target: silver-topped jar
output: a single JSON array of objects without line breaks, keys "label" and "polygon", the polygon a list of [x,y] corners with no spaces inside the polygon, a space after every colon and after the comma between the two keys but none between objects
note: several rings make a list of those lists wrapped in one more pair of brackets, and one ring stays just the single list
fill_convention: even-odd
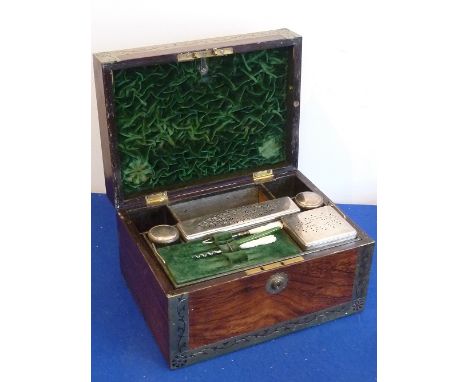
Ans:
[{"label": "silver-topped jar", "polygon": [[177,228],[173,226],[169,225],[158,225],[153,227],[148,231],[147,235],[150,241],[158,245],[165,245],[174,243],[179,240],[179,232]]},{"label": "silver-topped jar", "polygon": [[311,209],[321,207],[323,204],[323,198],[320,194],[313,192],[309,191],[305,191],[300,193],[296,195],[295,200],[296,203],[300,208],[305,209]]}]

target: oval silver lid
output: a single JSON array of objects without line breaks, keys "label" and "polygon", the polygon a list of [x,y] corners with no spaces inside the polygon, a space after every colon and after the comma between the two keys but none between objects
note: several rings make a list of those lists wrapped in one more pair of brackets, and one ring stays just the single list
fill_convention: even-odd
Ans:
[{"label": "oval silver lid", "polygon": [[323,200],[322,196],[317,193],[309,191],[305,191],[300,193],[296,195],[295,200],[298,206],[304,209],[308,209],[317,208],[323,205]]},{"label": "oval silver lid", "polygon": [[169,244],[175,242],[179,239],[179,232],[177,228],[173,226],[167,225],[158,225],[151,228],[148,232],[148,237],[153,243],[158,244]]}]

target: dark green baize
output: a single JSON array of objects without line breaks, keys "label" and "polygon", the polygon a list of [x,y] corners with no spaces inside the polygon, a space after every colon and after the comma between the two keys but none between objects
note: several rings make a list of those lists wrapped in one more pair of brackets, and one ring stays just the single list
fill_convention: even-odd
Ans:
[{"label": "dark green baize", "polygon": [[216,176],[278,164],[286,161],[285,138],[288,50],[281,48],[205,59],[209,71],[202,75],[200,60],[155,65],[114,71],[114,98],[123,191],[126,196],[150,190],[172,187],[211,176]]},{"label": "dark green baize", "polygon": [[276,238],[275,242],[267,245],[263,245],[247,249],[241,249],[233,251],[225,251],[221,254],[199,259],[194,258],[195,255],[216,249],[223,248],[226,241],[221,241],[208,244],[204,244],[203,240],[166,246],[157,250],[164,262],[171,278],[178,285],[189,283],[198,280],[236,271],[261,264],[276,261],[300,254],[301,250],[283,230],[279,230],[273,234]]}]

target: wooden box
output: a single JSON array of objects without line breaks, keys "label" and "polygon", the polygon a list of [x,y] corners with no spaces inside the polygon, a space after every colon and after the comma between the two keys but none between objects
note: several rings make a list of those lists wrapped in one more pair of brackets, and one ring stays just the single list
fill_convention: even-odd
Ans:
[{"label": "wooden box", "polygon": [[[297,169],[298,162],[301,59],[301,37],[286,29],[266,32],[95,54],[94,63],[96,89],[107,195],[116,208],[120,248],[121,270],[170,367],[176,368],[315,325],[358,312],[364,307],[374,245],[373,241],[341,212],[322,192]],[[142,234],[155,224],[176,224],[176,219],[167,207],[188,200],[195,200],[244,187],[263,187],[276,197],[293,196],[302,191],[313,191],[322,195],[325,204],[334,207],[358,232],[356,240],[339,245],[316,250],[306,250],[288,260],[272,262],[184,286],[174,285]],[[267,286],[276,275],[286,276],[287,286],[279,293],[269,293]],[[257,151],[244,157],[251,139],[270,139]],[[199,107],[197,102],[209,90],[200,90],[199,86],[223,89]],[[202,161],[195,142],[198,132],[206,141],[206,157]],[[273,73],[272,65],[278,61],[277,52],[284,57],[284,76]],[[199,122],[202,129],[184,133],[184,118],[194,125]],[[236,105],[244,94],[249,94],[251,104]],[[224,68],[231,62],[239,63],[222,76]],[[231,150],[238,139],[244,143]],[[278,85],[283,89],[279,96],[275,93]],[[193,79],[202,85],[187,85]],[[170,74],[185,72],[185,77]],[[261,82],[263,91],[255,91]],[[162,64],[167,70],[158,71]],[[184,104],[188,98],[194,103]]]}]

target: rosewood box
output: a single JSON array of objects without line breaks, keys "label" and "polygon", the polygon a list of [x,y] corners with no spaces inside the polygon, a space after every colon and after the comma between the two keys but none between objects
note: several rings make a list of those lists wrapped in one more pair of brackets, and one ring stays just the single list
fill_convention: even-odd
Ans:
[{"label": "rosewood box", "polygon": [[[116,207],[122,273],[170,367],[178,368],[221,354],[358,312],[364,308],[374,244],[373,240],[340,211],[338,207],[298,170],[301,57],[301,37],[288,29],[94,54],[94,68],[107,196]],[[194,259],[189,249],[203,242],[184,243],[190,235],[182,236],[181,243],[160,248],[148,240],[147,231],[154,226],[164,224],[189,230],[191,220],[206,222],[204,217],[219,214],[229,221],[231,210],[242,213],[261,203],[278,200],[293,201],[298,193],[312,191],[322,197],[324,211],[333,211],[335,221],[341,219],[352,234],[345,241],[325,240],[326,245],[306,247],[291,230],[308,219],[285,219],[285,229],[276,234],[276,247],[264,245],[262,250],[250,250],[256,257],[230,262],[219,257]],[[174,265],[163,254],[175,250]],[[323,215],[311,213],[318,220]]]}]

